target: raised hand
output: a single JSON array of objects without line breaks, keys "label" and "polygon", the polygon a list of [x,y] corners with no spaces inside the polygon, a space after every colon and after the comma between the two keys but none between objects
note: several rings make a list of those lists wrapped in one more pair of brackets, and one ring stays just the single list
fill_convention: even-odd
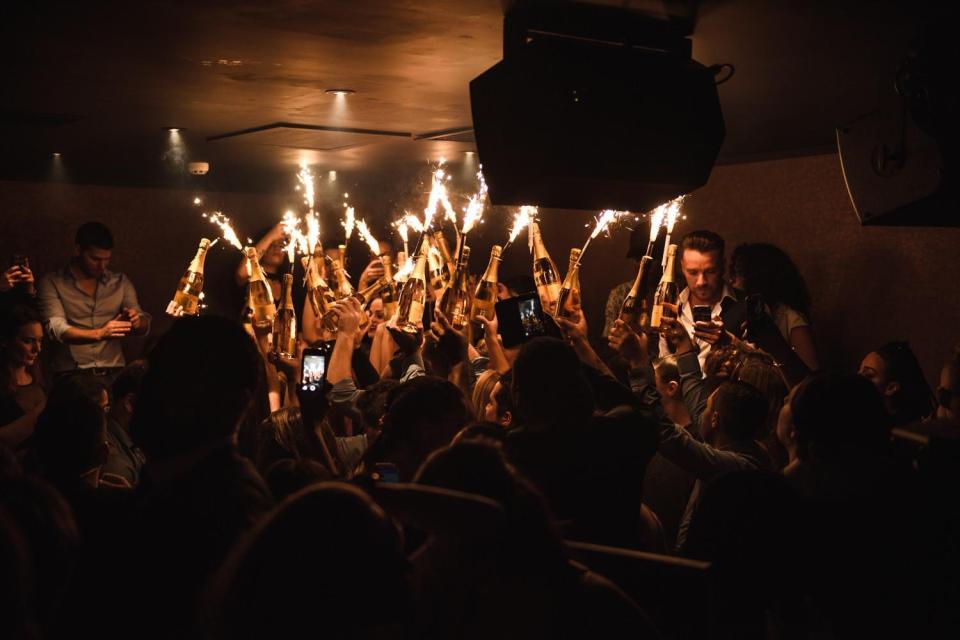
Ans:
[{"label": "raised hand", "polygon": [[608,337],[608,343],[610,347],[620,353],[630,364],[632,368],[638,368],[649,364],[648,338],[645,332],[636,332],[626,323],[618,319],[611,330]]},{"label": "raised hand", "polygon": [[124,315],[121,313],[98,329],[100,340],[105,340],[126,337],[130,333],[132,326],[130,322],[122,319]]}]

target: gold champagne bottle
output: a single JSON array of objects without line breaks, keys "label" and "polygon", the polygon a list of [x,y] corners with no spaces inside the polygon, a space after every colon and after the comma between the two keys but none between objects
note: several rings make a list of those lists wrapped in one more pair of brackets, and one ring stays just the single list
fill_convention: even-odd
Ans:
[{"label": "gold champagne bottle", "polygon": [[443,263],[442,269],[444,278],[444,286],[449,286],[452,282],[452,276],[456,269],[456,265],[451,253],[446,239],[442,231],[438,229],[433,234],[433,244],[439,250]]},{"label": "gold champagne bottle", "polygon": [[460,330],[469,322],[470,296],[468,285],[468,266],[471,247],[465,246],[462,249],[462,254],[450,285],[444,291],[440,304],[440,309],[455,329]]},{"label": "gold champagne bottle", "polygon": [[547,251],[542,239],[538,222],[530,222],[529,228],[533,257],[533,275],[539,296],[544,310],[554,314],[559,296],[561,284],[557,268]]},{"label": "gold champagne bottle", "polygon": [[[366,310],[372,301],[387,284],[386,279],[382,277],[375,282],[367,287],[356,292],[349,296],[359,301],[362,309]],[[322,326],[329,331],[338,331],[339,313],[334,309],[330,309],[322,318]],[[360,319],[359,328],[362,329],[369,324],[369,319],[365,312]]]},{"label": "gold champagne bottle", "polygon": [[475,291],[470,313],[471,318],[481,315],[491,321],[495,316],[495,305],[497,301],[497,294],[498,272],[501,259],[502,246],[498,245],[492,247],[488,265]]},{"label": "gold champagne bottle", "polygon": [[284,358],[296,358],[297,332],[296,314],[293,302],[292,292],[293,286],[293,275],[288,273],[283,275],[281,287],[281,304],[274,318],[273,327],[273,352]]},{"label": "gold champagne bottle", "polygon": [[343,266],[342,258],[332,259],[328,257],[328,266],[331,271],[331,277],[337,298],[340,299],[352,295],[354,291],[353,287],[348,278]]},{"label": "gold champagne bottle", "polygon": [[316,252],[313,257],[306,257],[302,258],[304,268],[306,274],[307,298],[314,312],[315,318],[321,318],[326,312],[330,305],[337,300],[335,295],[322,275],[324,267],[322,250],[318,256]]},{"label": "gold champagne bottle", "polygon": [[661,280],[654,297],[650,324],[651,330],[659,330],[663,317],[676,318],[676,313],[672,310],[665,308],[664,303],[676,305],[678,298],[678,289],[674,279],[674,264],[677,245],[672,244],[667,247],[667,260]]},{"label": "gold champagne bottle", "polygon": [[425,274],[427,260],[426,245],[425,243],[416,259],[414,268],[404,283],[399,296],[397,318],[397,328],[409,333],[415,333],[420,330],[426,301],[427,287]]},{"label": "gold champagne bottle", "polygon": [[248,294],[249,304],[252,311],[252,324],[256,327],[262,329],[268,329],[272,328],[276,310],[270,285],[267,281],[258,259],[256,247],[246,247],[245,252],[248,260],[249,268]]},{"label": "gold champagne bottle", "polygon": [[579,273],[579,260],[581,249],[577,248],[572,248],[570,252],[568,271],[567,272],[559,293],[557,307],[557,316],[569,319],[575,316],[580,309],[581,305],[581,293]]},{"label": "gold champagne bottle", "polygon": [[172,301],[168,304],[167,313],[171,315],[198,315],[204,280],[203,274],[205,257],[210,245],[210,240],[202,238],[196,254],[179,282]]},{"label": "gold champagne bottle", "polygon": [[394,278],[394,271],[391,257],[387,254],[384,254],[379,257],[384,270],[383,279],[386,281],[380,295],[384,306],[384,317],[388,319],[393,317],[397,309],[397,298],[398,294],[396,284]]},{"label": "gold champagne bottle", "polygon": [[444,275],[444,263],[442,255],[429,235],[424,234],[423,238],[422,251],[426,251],[427,261],[426,265],[427,271],[427,279],[430,285],[429,290],[431,298],[438,301],[447,283],[447,279]]},{"label": "gold champagne bottle", "polygon": [[619,314],[619,319],[636,330],[644,330],[649,322],[649,307],[646,297],[646,282],[651,269],[652,259],[649,255],[644,255],[641,260],[635,280],[622,305]]}]

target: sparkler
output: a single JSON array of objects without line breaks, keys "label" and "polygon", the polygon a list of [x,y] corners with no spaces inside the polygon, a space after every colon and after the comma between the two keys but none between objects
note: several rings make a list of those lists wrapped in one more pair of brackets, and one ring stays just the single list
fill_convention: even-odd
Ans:
[{"label": "sparkler", "polygon": [[243,251],[243,246],[234,229],[231,224],[230,219],[218,211],[209,214],[205,213],[201,215],[220,228],[222,232],[223,239],[239,250]]},{"label": "sparkler", "polygon": [[514,217],[514,223],[511,229],[508,241],[503,248],[503,253],[515,241],[523,229],[527,228],[530,224],[538,215],[538,208],[534,206],[521,206]]},{"label": "sparkler", "polygon": [[356,222],[356,226],[361,239],[366,242],[371,251],[374,256],[380,256],[380,248],[379,243],[377,240],[372,234],[365,220],[361,219]]},{"label": "sparkler", "polygon": [[597,220],[593,230],[581,249],[580,256],[577,262],[578,267],[592,240],[601,234],[607,231],[611,223],[618,220],[623,217],[630,215],[627,211],[617,211],[609,209],[601,212]]},{"label": "sparkler", "polygon": [[394,280],[397,282],[402,282],[406,280],[412,272],[416,263],[411,256],[407,256],[404,264],[397,271],[394,275]]},{"label": "sparkler", "polygon": [[304,201],[308,208],[310,213],[313,214],[315,205],[315,186],[314,175],[306,163],[300,164],[300,170],[297,175],[299,182],[304,194]]},{"label": "sparkler", "polygon": [[345,230],[345,238],[348,243],[352,235],[355,225],[355,211],[353,207],[349,206],[345,205],[346,209],[345,218],[341,223]]},{"label": "sparkler", "polygon": [[394,222],[393,225],[402,239],[404,247],[404,253],[409,253],[408,242],[408,232],[409,228],[405,217]]},{"label": "sparkler", "polygon": [[291,272],[294,267],[295,253],[298,252],[305,255],[308,251],[308,244],[306,236],[300,231],[300,219],[296,217],[292,211],[286,211],[282,220],[282,228],[287,238],[287,244],[285,248],[289,260],[291,264]]},{"label": "sparkler", "polygon": [[[666,208],[666,222],[667,232],[665,240],[665,246],[670,246],[670,238],[680,213],[680,208],[686,196],[682,195],[661,206]],[[662,260],[662,266],[665,267],[667,255],[665,250]]]}]

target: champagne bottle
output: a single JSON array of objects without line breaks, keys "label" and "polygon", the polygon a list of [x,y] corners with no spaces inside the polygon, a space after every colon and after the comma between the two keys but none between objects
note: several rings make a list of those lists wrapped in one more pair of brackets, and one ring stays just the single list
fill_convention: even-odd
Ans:
[{"label": "champagne bottle", "polygon": [[650,324],[651,330],[659,330],[663,317],[676,318],[676,313],[672,310],[665,308],[663,303],[677,304],[678,296],[678,289],[674,279],[674,264],[677,245],[672,244],[667,247],[667,259],[665,268],[654,298]]},{"label": "champagne bottle", "polygon": [[440,309],[457,331],[461,329],[469,322],[470,296],[467,282],[469,277],[468,268],[470,250],[469,246],[463,246],[460,261],[454,273],[450,286],[445,289],[440,304]]},{"label": "champagne bottle", "polygon": [[[365,288],[354,293],[350,296],[360,302],[362,309],[366,309],[373,300],[387,284],[386,279],[382,277],[377,281]],[[335,309],[330,309],[322,318],[322,324],[324,328],[330,331],[338,331],[339,315]],[[364,313],[360,319],[359,328],[362,329],[369,324],[369,317]]]},{"label": "champagne bottle", "polygon": [[337,299],[347,297],[353,294],[354,290],[352,285],[349,280],[343,266],[342,258],[332,259],[327,257],[327,264],[330,269],[332,282]]},{"label": "champagne bottle", "polygon": [[435,246],[434,242],[429,235],[424,234],[423,239],[422,250],[426,252],[427,258],[427,276],[430,286],[429,290],[432,298],[438,300],[441,296],[443,290],[447,284],[447,280],[443,274],[444,262],[440,250]]},{"label": "champagne bottle", "polygon": [[380,260],[384,270],[383,278],[386,283],[381,292],[381,297],[384,307],[384,317],[388,319],[393,317],[397,309],[397,297],[398,293],[394,277],[394,271],[391,257],[387,254],[380,255]]},{"label": "champagne bottle", "polygon": [[433,244],[439,251],[442,258],[442,268],[444,280],[444,286],[449,286],[452,282],[452,277],[456,269],[456,265],[451,253],[446,239],[442,231],[438,229],[433,234]]},{"label": "champagne bottle", "polygon": [[653,260],[651,256],[645,255],[641,260],[636,278],[621,307],[619,315],[620,320],[637,330],[644,330],[648,322],[649,310],[645,294],[645,285]]},{"label": "champagne bottle", "polygon": [[210,245],[210,240],[203,238],[200,242],[197,252],[184,274],[180,279],[172,301],[168,304],[167,313],[171,315],[198,315],[200,300],[204,282],[204,277],[203,273],[205,257]]},{"label": "champagne bottle", "polygon": [[495,316],[495,305],[497,301],[497,294],[498,272],[501,259],[502,246],[494,245],[491,250],[488,266],[476,288],[470,314],[471,319],[482,314],[487,320],[492,320]]},{"label": "champagne bottle", "polygon": [[549,255],[543,242],[538,222],[530,222],[529,231],[533,256],[533,275],[543,309],[555,315],[561,286],[558,269]]},{"label": "champagne bottle", "polygon": [[297,327],[296,314],[292,298],[293,280],[293,275],[288,273],[283,275],[281,290],[281,305],[274,318],[273,327],[273,352],[282,358],[292,358],[296,357]]},{"label": "champagne bottle", "polygon": [[252,322],[255,327],[262,329],[271,329],[276,312],[271,288],[261,267],[255,247],[246,247],[245,252],[248,260],[249,268],[248,294],[249,304],[252,311]]},{"label": "champagne bottle", "polygon": [[579,260],[581,249],[577,248],[572,248],[570,253],[568,270],[559,293],[557,307],[557,316],[569,319],[575,316],[579,310],[581,305],[581,292],[579,274]]},{"label": "champagne bottle", "polygon": [[414,268],[403,285],[399,296],[396,327],[408,333],[415,333],[420,330],[426,301],[427,286],[425,273],[427,260],[426,245],[425,243],[416,259]]},{"label": "champagne bottle", "polygon": [[322,251],[318,251],[311,257],[302,257],[304,269],[306,274],[305,280],[307,288],[307,298],[314,312],[315,318],[321,318],[326,312],[330,304],[336,300],[336,296],[323,277],[324,261]]}]

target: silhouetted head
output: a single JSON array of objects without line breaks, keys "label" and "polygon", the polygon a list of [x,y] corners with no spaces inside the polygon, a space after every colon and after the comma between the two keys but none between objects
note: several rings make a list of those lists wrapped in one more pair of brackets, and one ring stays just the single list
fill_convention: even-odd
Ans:
[{"label": "silhouetted head", "polygon": [[459,430],[471,420],[471,414],[468,403],[461,390],[455,385],[447,380],[430,376],[423,376],[402,383],[388,393],[381,435],[368,450],[365,459],[368,463],[391,462],[398,466],[401,481],[408,481],[431,452],[450,443]]},{"label": "silhouetted head", "polygon": [[85,480],[95,487],[99,469],[106,461],[109,449],[107,444],[106,415],[108,400],[106,387],[100,378],[86,374],[78,374],[59,379],[52,389],[43,412],[39,416],[34,434],[34,449],[42,474],[58,487],[73,487]]},{"label": "silhouetted head", "polygon": [[517,357],[513,369],[514,423],[524,427],[536,426],[545,427],[581,423],[591,417],[595,405],[591,388],[582,373],[580,361],[571,346],[556,338],[538,337],[524,344]]},{"label": "silhouetted head", "polygon": [[768,243],[747,243],[735,247],[730,259],[730,279],[732,286],[748,294],[759,294],[771,308],[783,304],[809,318],[810,313],[810,298],[805,282],[793,261],[781,248]]},{"label": "silhouetted head", "polygon": [[935,406],[934,398],[917,359],[906,342],[891,342],[868,354],[864,357],[858,373],[870,381],[884,398],[887,407],[895,426],[903,425],[928,417],[933,413]]},{"label": "silhouetted head", "polygon": [[705,441],[717,443],[720,439],[729,442],[734,442],[755,438],[766,422],[769,410],[767,401],[757,388],[744,382],[728,380],[721,383],[709,397],[701,417],[701,433]]},{"label": "silhouetted head", "polygon": [[261,375],[262,360],[252,339],[238,323],[221,317],[205,316],[179,318],[151,352],[131,426],[131,434],[149,458],[160,458],[186,452],[235,435],[239,422],[248,408]]},{"label": "silhouetted head", "polygon": [[106,226],[98,222],[87,222],[79,227],[75,239],[75,248],[76,264],[86,277],[97,278],[103,275],[109,264],[112,254],[114,243],[112,234]]},{"label": "silhouetted head", "polygon": [[885,410],[881,396],[871,382],[861,375],[849,374],[824,373],[810,377],[798,385],[791,395],[790,413],[795,430],[801,458],[818,454],[845,453],[858,449],[875,449],[884,447],[889,439],[890,419]]},{"label": "silhouetted head", "polygon": [[305,489],[286,499],[240,542],[231,554],[216,581],[217,638],[299,638],[307,628],[326,638],[404,637],[401,626],[410,611],[410,589],[407,579],[408,568],[399,532],[380,507],[358,488],[340,483],[324,483]]}]

